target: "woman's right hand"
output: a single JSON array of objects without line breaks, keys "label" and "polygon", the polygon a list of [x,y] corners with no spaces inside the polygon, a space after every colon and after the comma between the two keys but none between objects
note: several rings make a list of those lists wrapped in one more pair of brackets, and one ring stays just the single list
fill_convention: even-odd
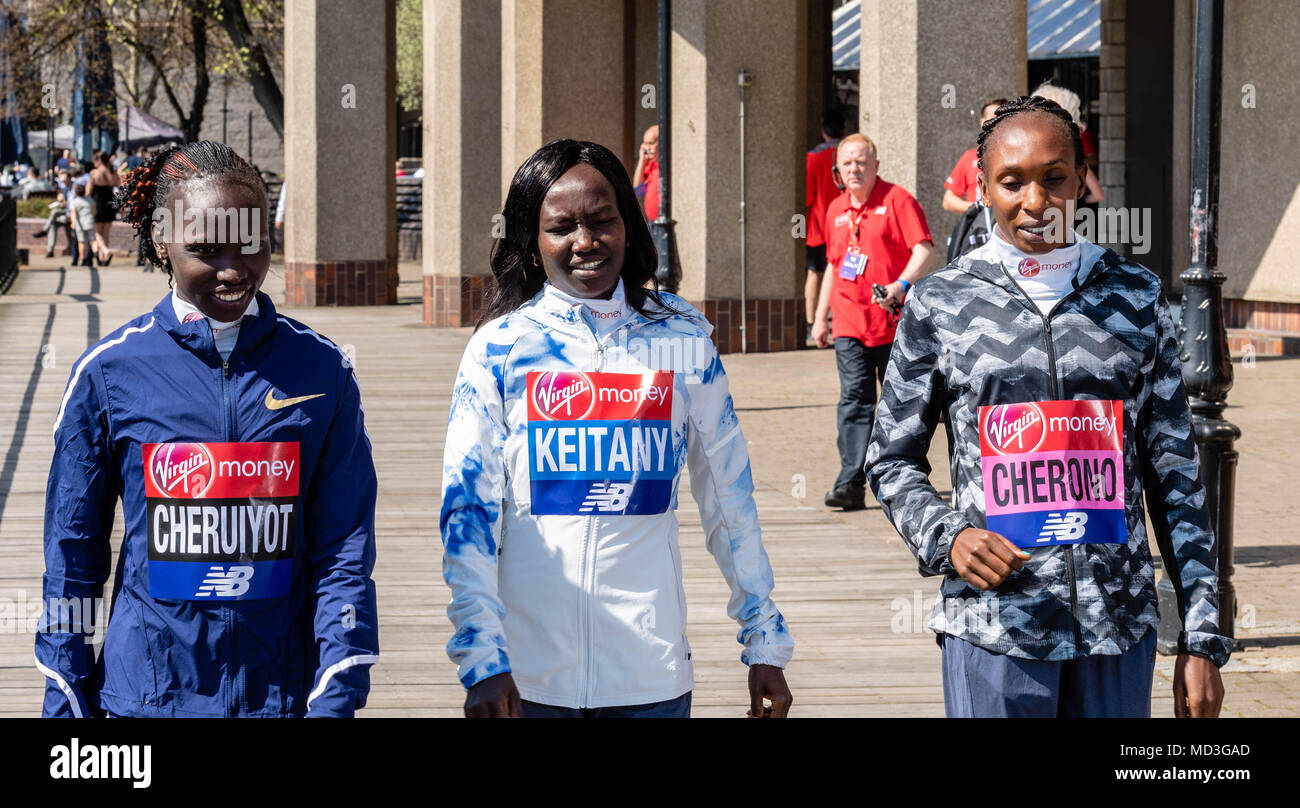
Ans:
[{"label": "woman's right hand", "polygon": [[1015,571],[1020,570],[1030,555],[999,534],[972,527],[961,531],[954,541],[950,555],[951,561],[961,577],[973,586],[981,590],[991,589],[999,585]]},{"label": "woman's right hand", "polygon": [[464,709],[466,718],[523,718],[520,695],[510,673],[503,673],[488,678],[471,687],[467,693]]}]

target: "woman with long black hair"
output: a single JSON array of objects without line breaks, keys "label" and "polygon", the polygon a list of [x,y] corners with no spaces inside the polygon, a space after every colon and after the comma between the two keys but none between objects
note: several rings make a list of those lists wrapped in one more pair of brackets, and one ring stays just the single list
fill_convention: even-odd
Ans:
[{"label": "woman with long black hair", "polygon": [[468,716],[688,717],[693,679],[675,514],[677,482],[687,462],[708,545],[732,591],[727,613],[741,625],[742,661],[749,666],[750,715],[783,717],[792,701],[782,671],[793,650],[784,619],[769,596],[774,580],[761,540],[746,448],[707,321],[683,299],[646,288],[656,266],[656,252],[626,171],[611,152],[598,144],[559,139],[542,147],[518,168],[504,205],[505,231],[491,255],[495,289],[462,361],[453,393],[444,460],[440,529],[444,545],[444,576],[454,593],[448,612],[456,630],[447,649],[468,692],[465,707]]}]

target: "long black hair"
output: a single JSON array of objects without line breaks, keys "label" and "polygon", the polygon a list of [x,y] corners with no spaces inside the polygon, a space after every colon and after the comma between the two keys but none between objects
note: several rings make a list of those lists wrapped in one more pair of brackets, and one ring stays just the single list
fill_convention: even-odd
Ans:
[{"label": "long black hair", "polygon": [[984,158],[987,143],[996,127],[1008,119],[1020,114],[1032,112],[1042,112],[1054,116],[1065,137],[1072,142],[1074,153],[1074,163],[1076,167],[1083,162],[1084,154],[1080,130],[1070,113],[1054,101],[1038,96],[1021,96],[998,107],[994,116],[982,126],[977,141],[978,164],[981,171],[985,171]]},{"label": "long black hair", "polygon": [[[611,183],[628,242],[620,274],[629,306],[644,315],[680,313],[662,299],[657,290],[643,288],[653,278],[657,265],[657,252],[625,167],[611,151],[598,143],[558,138],[541,147],[524,162],[515,173],[502,212],[505,227],[504,235],[496,240],[490,257],[494,282],[490,297],[476,328],[491,320],[516,310],[540,291],[546,280],[545,270],[534,262],[538,249],[538,232],[541,205],[551,186],[565,173],[579,163],[591,164]],[[646,302],[652,301],[661,311],[653,312]]]},{"label": "long black hair", "polygon": [[160,257],[153,239],[152,225],[155,211],[159,205],[164,204],[173,190],[187,182],[198,179],[217,179],[246,187],[260,194],[265,208],[267,192],[265,181],[253,166],[224,144],[211,141],[195,141],[166,148],[138,166],[116,190],[115,206],[119,211],[121,220],[131,225],[139,238],[144,259],[168,274],[170,286],[172,275],[171,261]]}]

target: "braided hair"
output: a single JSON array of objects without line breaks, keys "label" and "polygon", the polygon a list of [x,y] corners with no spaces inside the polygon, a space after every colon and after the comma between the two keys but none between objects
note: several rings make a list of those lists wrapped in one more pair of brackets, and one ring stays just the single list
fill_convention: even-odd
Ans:
[{"label": "braided hair", "polygon": [[166,202],[170,195],[185,184],[197,180],[218,180],[244,186],[260,194],[265,207],[267,192],[265,181],[253,166],[224,144],[211,141],[196,141],[167,147],[132,171],[116,190],[114,206],[118,209],[121,220],[131,225],[140,241],[142,253],[146,260],[167,274],[171,284],[172,270],[170,258],[160,258],[153,236],[152,227],[155,210]]},{"label": "braided hair", "polygon": [[1074,165],[1079,165],[1083,158],[1083,146],[1079,128],[1070,113],[1053,101],[1039,96],[1021,96],[998,107],[993,118],[982,125],[977,141],[978,164],[981,171],[985,171],[984,158],[987,144],[997,126],[1010,118],[1023,113],[1040,112],[1053,116],[1065,137],[1073,143],[1074,155]]}]

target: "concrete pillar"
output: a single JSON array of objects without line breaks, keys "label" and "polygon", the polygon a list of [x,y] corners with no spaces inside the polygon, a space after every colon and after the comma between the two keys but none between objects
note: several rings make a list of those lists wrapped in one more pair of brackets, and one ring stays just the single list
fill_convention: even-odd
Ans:
[{"label": "concrete pillar", "polygon": [[493,216],[501,212],[501,11],[499,5],[478,0],[427,0],[424,5],[423,124],[425,179],[423,185],[424,228],[422,234],[424,319],[426,326],[457,327],[474,325],[483,308],[485,285],[491,277],[489,257],[494,235]]},{"label": "concrete pillar", "polygon": [[860,78],[860,129],[878,144],[881,177],[910,191],[924,209],[939,257],[933,266],[939,266],[958,216],[942,210],[943,183],[962,153],[976,145],[980,107],[989,97],[1010,97],[1027,92],[1026,5],[1022,0],[862,0],[862,42]]},{"label": "concrete pillar", "polygon": [[626,8],[623,2],[592,3],[587,0],[503,0],[501,6],[501,161],[500,183],[503,199],[516,170],[536,149],[553,139],[561,137],[598,142],[611,150],[627,165],[635,165],[631,144],[634,119],[631,114],[630,61],[627,55]]},{"label": "concrete pillar", "polygon": [[679,293],[698,307],[715,326],[714,338],[721,352],[741,351],[740,252],[740,165],[738,72],[745,67],[754,77],[746,93],[746,290],[744,312],[746,350],[758,352],[799,349],[804,341],[803,277],[803,243],[792,218],[805,212],[804,181],[806,127],[808,0],[718,0],[708,3],[673,1],[672,90],[672,217],[676,220],[683,279]]},{"label": "concrete pillar", "polygon": [[393,3],[367,2],[368,13],[358,13],[358,4],[341,0],[287,0],[285,11],[285,170],[287,183],[285,264],[286,302],[292,306],[395,304],[398,279],[395,215],[395,12]]}]

